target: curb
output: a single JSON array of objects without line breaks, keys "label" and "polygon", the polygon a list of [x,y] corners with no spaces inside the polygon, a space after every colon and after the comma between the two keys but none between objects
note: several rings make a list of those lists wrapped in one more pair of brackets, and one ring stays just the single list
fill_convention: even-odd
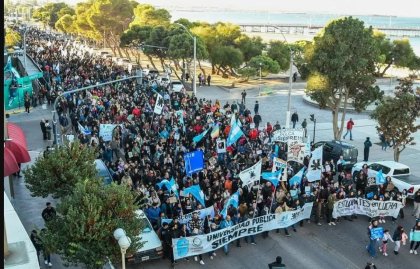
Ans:
[{"label": "curb", "polygon": [[16,109],[18,110],[13,109],[11,110],[6,110],[5,113],[8,114],[19,114],[25,111],[25,110],[23,107],[22,109]]},{"label": "curb", "polygon": [[[304,102],[308,104],[318,108],[322,109],[324,108],[320,108],[319,104],[315,101],[311,99],[306,94],[302,96]],[[350,111],[358,113],[369,114],[374,110],[371,109],[367,109],[361,112],[357,112],[354,107],[347,107],[346,111]],[[331,110],[327,108],[326,108],[325,110]],[[340,109],[343,109],[343,107],[340,107]]]}]

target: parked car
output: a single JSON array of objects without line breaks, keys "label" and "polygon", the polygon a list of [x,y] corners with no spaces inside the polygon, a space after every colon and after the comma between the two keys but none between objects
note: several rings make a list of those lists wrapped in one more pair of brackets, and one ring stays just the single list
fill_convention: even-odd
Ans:
[{"label": "parked car", "polygon": [[97,175],[104,180],[104,185],[108,185],[112,183],[112,176],[108,169],[104,163],[101,159],[96,159],[95,162],[96,168],[98,173]]},{"label": "parked car", "polygon": [[345,169],[350,169],[357,161],[358,151],[356,147],[348,143],[342,141],[336,140],[330,141],[320,141],[315,143],[313,147],[316,148],[323,146],[323,161],[333,159],[336,163],[342,155],[346,163],[344,166]]},{"label": "parked car", "polygon": [[169,77],[170,76],[162,76],[164,77],[159,77],[158,79],[159,83],[161,86],[166,88],[170,85],[171,81]]},{"label": "parked car", "polygon": [[410,168],[406,165],[393,161],[379,161],[377,162],[360,162],[355,164],[352,169],[352,173],[353,177],[357,177],[362,169],[363,165],[366,164],[368,165],[368,177],[376,177],[376,175],[381,169],[385,179],[387,176],[391,176],[391,180],[395,187],[401,192],[406,189],[408,197],[412,196],[420,187],[420,177],[415,176],[411,174]]},{"label": "parked car", "polygon": [[157,78],[159,75],[159,71],[157,70],[149,70],[149,73],[147,73],[153,77]]},{"label": "parked car", "polygon": [[136,213],[139,217],[141,222],[143,222],[143,229],[139,235],[144,243],[142,247],[136,251],[136,253],[131,254],[127,254],[126,257],[127,263],[140,263],[148,260],[161,259],[163,256],[163,252],[162,243],[159,238],[157,234],[152,227],[151,223],[147,218],[145,213],[141,210],[137,210]]},{"label": "parked car", "polygon": [[177,80],[178,81],[172,81],[171,83],[171,87],[172,91],[177,93],[182,91],[184,88],[184,84],[183,86],[182,82]]}]

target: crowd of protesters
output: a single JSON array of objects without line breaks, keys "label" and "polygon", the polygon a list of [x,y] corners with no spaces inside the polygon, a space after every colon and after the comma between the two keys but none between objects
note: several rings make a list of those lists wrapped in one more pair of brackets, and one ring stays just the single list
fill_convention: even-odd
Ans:
[{"label": "crowd of protesters", "polygon": [[[277,122],[273,127],[269,122],[262,127],[257,101],[254,108],[254,117],[244,103],[223,104],[217,100],[199,99],[184,92],[175,93],[166,88],[150,89],[150,79],[146,77],[141,86],[133,79],[106,86],[97,87],[89,91],[66,95],[60,99],[57,109],[62,131],[76,134],[81,143],[98,149],[98,157],[104,160],[116,183],[127,185],[137,196],[155,230],[159,232],[164,248],[164,255],[174,263],[171,246],[171,239],[197,234],[207,233],[233,225],[258,216],[298,209],[306,203],[313,202],[312,218],[304,222],[309,223],[335,225],[342,220],[332,218],[334,203],[341,199],[352,197],[366,197],[367,193],[374,193],[368,198],[375,200],[396,200],[405,204],[406,194],[396,191],[390,176],[385,184],[378,186],[373,184],[368,177],[368,166],[364,167],[356,179],[346,169],[342,158],[336,162],[332,160],[325,160],[321,181],[311,183],[304,177],[299,185],[291,186],[283,181],[276,187],[264,179],[251,186],[243,186],[238,176],[240,172],[262,160],[262,171],[271,171],[273,157],[286,158],[286,144],[271,141],[271,133],[281,128]],[[85,86],[92,85],[130,76],[127,69],[99,56],[84,51],[73,42],[34,29],[27,37],[28,52],[41,67],[51,87],[40,92],[40,100],[51,103],[57,94]],[[216,216],[200,219],[196,213],[188,225],[178,223],[177,217],[205,208],[190,196],[177,198],[168,190],[158,188],[156,184],[165,179],[175,178],[178,191],[193,185],[199,185],[205,196],[205,207],[214,206]],[[245,135],[227,149],[226,153],[217,153],[216,139],[226,139],[229,133],[232,113],[240,121]],[[184,154],[198,149],[204,151],[205,169],[188,176],[185,171]],[[192,139],[214,124],[219,123],[220,131],[217,137],[206,136],[196,144]],[[100,124],[120,124],[114,129],[111,141],[104,141],[99,135]],[[239,208],[229,207],[225,219],[220,213],[229,197],[239,190]],[[157,95],[157,91],[164,97],[164,107],[161,115],[153,113]],[[287,174],[288,180],[301,169],[288,165]],[[245,243],[256,244],[256,236],[244,237]],[[89,136],[79,131],[79,124],[90,131]],[[420,244],[412,242],[410,253],[414,253]],[[381,215],[375,222],[386,223],[386,217]],[[420,204],[420,191],[415,194],[415,203]],[[229,243],[223,247],[225,255],[229,254]],[[301,166],[309,166],[309,157],[306,157]],[[341,219],[352,221],[358,216],[349,216]],[[420,210],[418,205],[413,214],[419,217]],[[202,255],[194,259],[204,265]],[[176,112],[181,110],[183,114],[183,121]],[[269,232],[263,232],[261,238],[267,238]],[[217,254],[213,252],[208,254],[211,260]],[[163,222],[162,219],[174,219],[171,223]],[[287,227],[284,231],[286,236],[291,236]],[[241,247],[241,240],[236,240],[236,246]],[[401,208],[400,217],[404,218],[404,212]],[[257,114],[258,124],[253,121]],[[298,231],[293,224],[293,232]],[[381,247],[385,254],[387,248]],[[298,225],[305,225],[303,220]]]}]

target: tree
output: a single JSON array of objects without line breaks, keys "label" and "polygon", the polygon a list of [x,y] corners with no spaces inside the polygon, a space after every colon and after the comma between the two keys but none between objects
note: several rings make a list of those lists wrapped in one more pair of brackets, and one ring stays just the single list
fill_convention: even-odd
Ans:
[{"label": "tree", "polygon": [[280,68],[280,70],[288,70],[290,66],[290,50],[289,45],[282,41],[271,41],[269,44],[269,48],[267,54],[268,56],[277,62]]},{"label": "tree", "polygon": [[238,73],[246,80],[244,81],[248,81],[250,77],[256,76],[257,75],[259,70],[255,69],[257,68],[249,67],[245,67],[240,69],[239,68]]},{"label": "tree", "polygon": [[61,3],[49,3],[35,10],[33,14],[33,18],[37,19],[40,21],[46,26],[54,27],[55,24],[60,17],[66,14],[72,15],[73,9],[63,2],[59,2]]},{"label": "tree", "polygon": [[78,142],[61,146],[50,152],[44,157],[39,157],[34,164],[24,171],[26,186],[31,192],[31,196],[37,196],[46,197],[51,194],[55,198],[63,197],[73,192],[76,183],[87,178],[94,178],[97,174],[94,162],[96,155],[93,149],[86,147],[82,147]]},{"label": "tree", "polygon": [[267,56],[261,55],[260,56],[256,56],[251,59],[248,64],[248,66],[258,71],[261,66],[261,72],[265,74],[271,73],[275,74],[279,73],[280,69],[280,67],[278,63],[274,60]]},{"label": "tree", "polygon": [[231,46],[222,46],[217,49],[217,50],[213,52],[213,59],[212,63],[216,66],[218,70],[218,75],[220,70],[222,72],[224,77],[229,77],[228,73],[232,74],[233,72],[232,68],[239,68],[243,62],[243,57],[242,52],[238,49]]},{"label": "tree", "polygon": [[134,10],[135,19],[131,22],[130,26],[138,25],[143,26],[147,25],[152,26],[160,26],[158,25],[168,26],[170,23],[171,16],[169,12],[165,9],[157,9],[151,5],[147,4],[138,4]]},{"label": "tree", "polygon": [[78,265],[82,264],[91,269],[100,269],[107,262],[107,257],[116,264],[121,263],[121,254],[119,246],[113,235],[114,230],[118,228],[123,228],[128,236],[131,240],[131,245],[127,252],[128,255],[133,254],[142,246],[140,235],[145,223],[140,220],[136,213],[138,206],[135,202],[135,195],[124,185],[117,185],[113,183],[104,187],[100,180],[96,180],[92,178],[87,179],[77,183],[74,187],[74,192],[62,198],[57,207],[57,216],[45,224],[47,229],[42,237],[44,244],[49,250],[60,255],[64,261],[66,265]]},{"label": "tree", "polygon": [[76,32],[76,29],[74,28],[74,24],[76,17],[68,14],[66,14],[60,18],[55,24],[55,28],[59,31],[66,33],[72,33]]},{"label": "tree", "polygon": [[303,40],[299,41],[297,41],[291,45],[293,53],[293,63],[296,68],[297,68],[301,78],[305,81],[308,77],[310,72],[308,65],[305,55],[311,50],[313,46],[311,41]]},{"label": "tree", "polygon": [[6,27],[5,45],[5,47],[11,47],[16,46],[21,43],[21,38],[20,34],[16,31],[15,31],[8,27],[7,29]]},{"label": "tree", "polygon": [[[321,107],[327,107],[332,110],[333,122],[333,133],[336,140],[340,139],[343,130],[347,108],[350,103],[357,111],[361,111],[372,102],[380,97],[381,93],[378,87],[374,87],[375,77],[374,78],[375,66],[378,56],[378,51],[372,36],[372,28],[364,28],[364,23],[357,19],[351,17],[347,17],[333,21],[324,28],[320,35],[314,38],[314,44],[313,48],[308,55],[308,64],[310,71],[310,77],[307,84],[306,92],[311,98],[319,103]],[[339,112],[341,112],[341,118],[339,126]]]},{"label": "tree", "polygon": [[265,46],[263,42],[261,37],[253,37],[251,38],[246,35],[241,35],[240,37],[235,40],[236,47],[240,49],[244,57],[244,60],[247,64],[251,58],[262,54],[262,50],[263,50]]},{"label": "tree", "polygon": [[371,115],[372,118],[378,121],[377,130],[382,133],[387,141],[392,141],[394,152],[394,160],[399,161],[400,154],[405,149],[407,145],[411,145],[415,144],[413,134],[419,130],[420,130],[420,125],[416,125],[416,120],[420,115],[420,95],[413,90],[413,77],[402,79],[396,89],[395,97],[389,98],[384,98]]}]

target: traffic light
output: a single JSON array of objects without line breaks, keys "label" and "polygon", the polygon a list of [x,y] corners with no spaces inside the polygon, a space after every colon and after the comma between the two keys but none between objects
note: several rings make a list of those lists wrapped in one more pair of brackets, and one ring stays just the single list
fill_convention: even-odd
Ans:
[{"label": "traffic light", "polygon": [[316,120],[315,119],[314,114],[310,114],[310,119],[312,122]]}]

